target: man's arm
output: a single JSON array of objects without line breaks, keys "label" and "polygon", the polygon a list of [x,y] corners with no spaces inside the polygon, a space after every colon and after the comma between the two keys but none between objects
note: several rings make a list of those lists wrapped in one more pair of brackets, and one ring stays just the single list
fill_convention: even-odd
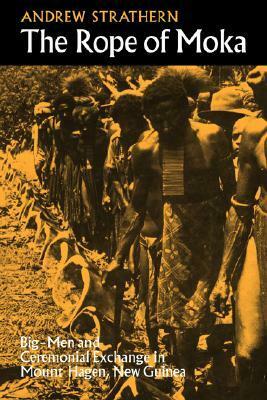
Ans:
[{"label": "man's arm", "polygon": [[114,283],[118,270],[122,269],[125,261],[129,254],[130,248],[134,241],[141,231],[143,226],[146,212],[146,203],[151,179],[149,179],[149,167],[148,162],[149,154],[142,146],[142,144],[137,144],[133,147],[132,154],[132,163],[134,178],[134,187],[131,202],[126,209],[121,226],[120,237],[121,237],[115,257],[115,258],[110,264],[107,272],[103,278],[103,284],[110,283]]},{"label": "man's arm", "polygon": [[228,140],[223,130],[219,128],[217,132],[216,138],[217,142],[216,154],[218,169],[219,176],[222,184],[224,197],[228,208],[230,207],[230,201],[236,189],[236,185],[235,174],[232,156],[231,148]]},{"label": "man's arm", "polygon": [[151,154],[151,148],[142,143],[133,146],[132,153],[132,166],[134,177],[134,187],[131,202],[127,208],[122,222],[120,234],[121,238],[115,258],[121,264],[128,256],[130,248],[138,234],[139,234],[143,226],[146,212],[146,208],[147,198],[150,187],[149,181],[151,183],[150,175],[151,167],[150,169],[149,161]]},{"label": "man's arm", "polygon": [[225,229],[225,237],[223,259],[218,279],[210,297],[211,310],[220,316],[224,316],[227,313],[226,306],[227,299],[229,295],[229,285],[233,272],[246,250],[251,229],[253,214],[253,209],[256,193],[259,186],[259,179],[258,168],[254,151],[257,138],[250,133],[244,132],[240,146],[239,157],[240,166],[238,178],[236,195],[232,198],[231,205],[227,219]]}]

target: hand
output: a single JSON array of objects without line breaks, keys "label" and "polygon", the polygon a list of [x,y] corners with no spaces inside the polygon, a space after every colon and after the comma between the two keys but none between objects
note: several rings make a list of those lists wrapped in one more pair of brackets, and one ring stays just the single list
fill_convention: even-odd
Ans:
[{"label": "hand", "polygon": [[210,303],[210,311],[221,318],[223,318],[227,315],[229,314],[229,307],[227,303],[229,296],[230,291],[229,286],[229,284],[223,280],[219,279],[215,285],[215,286],[212,291],[209,299]]}]

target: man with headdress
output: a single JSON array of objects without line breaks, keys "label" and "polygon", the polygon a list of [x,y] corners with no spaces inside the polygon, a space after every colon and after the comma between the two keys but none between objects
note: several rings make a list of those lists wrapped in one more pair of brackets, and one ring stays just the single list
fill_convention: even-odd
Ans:
[{"label": "man with headdress", "polygon": [[[95,238],[97,227],[100,229],[100,218],[99,214],[102,189],[102,170],[104,159],[101,165],[101,154],[105,150],[100,148],[104,147],[102,141],[100,144],[97,136],[98,104],[93,97],[88,94],[89,88],[88,77],[82,73],[75,73],[64,80],[64,93],[55,100],[56,119],[54,129],[54,135],[56,154],[55,158],[58,172],[56,175],[59,179],[61,187],[59,196],[57,200],[63,213],[65,218],[69,223],[73,230],[78,240],[87,245],[93,246],[93,241]],[[57,178],[53,181],[57,184]]]},{"label": "man with headdress", "polygon": [[[142,106],[142,94],[134,90],[126,90],[121,92],[112,107],[111,114],[114,122],[118,124],[118,131],[111,136],[106,159],[104,166],[104,187],[102,205],[114,215],[114,242],[111,247],[116,251],[116,246],[119,239],[119,231],[121,218],[130,200],[131,185],[133,180],[130,163],[130,152],[131,148],[138,140],[141,134],[148,128],[148,124],[143,115]],[[113,250],[110,254],[114,255]]]},{"label": "man with headdress", "polygon": [[45,126],[45,121],[51,114],[51,104],[47,102],[42,102],[35,105],[34,110],[35,123],[32,128],[33,151],[35,168],[38,177],[41,184],[45,184],[46,175],[47,171],[46,170],[48,165],[49,159],[49,155],[51,151],[51,137],[47,134],[47,130]]},{"label": "man with headdress", "polygon": [[47,134],[50,135],[52,141],[51,154],[51,159],[49,167],[48,185],[49,200],[57,206],[61,198],[61,175],[63,163],[63,153],[64,133],[72,130],[73,126],[72,113],[75,106],[75,101],[73,97],[67,93],[58,95],[53,104],[54,111],[54,115],[49,118],[46,123]]},{"label": "man with headdress", "polygon": [[[211,310],[220,316],[227,314],[227,302],[229,295],[230,282],[238,277],[237,289],[234,294],[235,302],[234,320],[235,324],[235,343],[237,371],[240,384],[240,400],[262,398],[267,391],[266,383],[267,361],[267,289],[266,285],[267,261],[267,157],[267,66],[258,66],[248,74],[247,81],[253,90],[254,97],[261,110],[257,117],[246,118],[243,124],[242,137],[239,152],[239,172],[236,193],[232,199],[232,203],[226,223],[224,253],[219,277],[210,297]],[[260,189],[258,204],[256,204],[256,193]],[[241,271],[236,271],[237,267],[241,267]]]},{"label": "man with headdress", "polygon": [[[80,165],[81,181],[81,194],[85,212],[84,215],[84,229],[85,244],[87,241],[90,247],[96,246],[95,239],[96,235],[103,234],[103,227],[101,217],[101,212],[102,180],[103,178],[102,171],[104,160],[101,156],[105,150],[106,146],[105,142],[99,142],[97,127],[97,123],[99,111],[98,103],[90,96],[86,97],[75,97],[76,105],[73,111],[73,116],[75,125],[78,130],[72,133],[76,136],[77,144],[77,161]],[[79,228],[82,232],[82,221],[80,221]]]},{"label": "man with headdress", "polygon": [[[144,112],[155,129],[144,134],[143,139],[132,148],[132,160],[135,183],[131,205],[131,221],[129,226],[125,220],[123,235],[109,277],[116,276],[129,248],[129,244],[139,231],[144,238],[150,251],[150,258],[154,267],[154,287],[158,288],[158,302],[150,316],[150,329],[163,327],[171,332],[175,350],[174,355],[175,363],[186,369],[187,375],[184,392],[184,397],[192,399],[195,393],[194,382],[195,351],[201,328],[208,325],[208,300],[210,291],[216,279],[221,259],[224,220],[226,211],[235,186],[234,172],[228,143],[221,129],[216,125],[195,122],[189,119],[190,112],[187,95],[179,71],[164,72],[145,89],[143,100]],[[157,246],[162,238],[162,245]],[[162,257],[158,255],[162,249]]]}]

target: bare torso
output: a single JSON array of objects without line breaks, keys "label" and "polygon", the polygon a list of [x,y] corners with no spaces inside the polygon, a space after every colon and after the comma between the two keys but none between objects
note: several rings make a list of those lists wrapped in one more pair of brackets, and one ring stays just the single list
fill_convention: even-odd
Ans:
[{"label": "bare torso", "polygon": [[240,150],[240,169],[237,190],[237,199],[242,202],[246,202],[250,203],[254,201],[256,192],[260,187],[260,197],[259,201],[262,209],[267,212],[267,134],[267,121],[262,118],[249,118],[242,133],[242,138]]},{"label": "bare torso", "polygon": [[266,125],[266,131],[261,137],[255,149],[255,151],[257,162],[259,169],[259,182],[261,190],[260,197],[260,203],[262,208],[266,211],[267,211],[267,122]]},{"label": "bare torso", "polygon": [[[227,143],[224,139],[223,134],[218,126],[210,124],[206,124],[190,121],[185,135],[184,144],[184,184],[185,196],[179,197],[179,201],[187,203],[201,201],[212,198],[220,193],[220,168],[219,164],[220,160],[228,156],[228,152]],[[147,173],[146,174],[144,180],[148,188],[148,194],[146,200],[146,213],[145,222],[141,233],[146,236],[155,237],[161,234],[162,230],[162,169],[160,155],[160,145],[158,133],[154,131],[153,133],[149,133],[140,144],[137,144],[140,152],[144,151],[147,155],[145,168]],[[231,178],[233,180],[233,171]]]}]

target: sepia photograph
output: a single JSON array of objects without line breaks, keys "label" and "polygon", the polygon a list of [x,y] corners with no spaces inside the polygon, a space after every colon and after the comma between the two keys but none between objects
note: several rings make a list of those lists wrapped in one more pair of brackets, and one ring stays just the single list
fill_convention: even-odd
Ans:
[{"label": "sepia photograph", "polygon": [[0,261],[0,399],[73,400],[250,400],[263,399],[267,392],[267,124],[267,66],[243,65],[123,66],[1,65],[0,70]]}]

